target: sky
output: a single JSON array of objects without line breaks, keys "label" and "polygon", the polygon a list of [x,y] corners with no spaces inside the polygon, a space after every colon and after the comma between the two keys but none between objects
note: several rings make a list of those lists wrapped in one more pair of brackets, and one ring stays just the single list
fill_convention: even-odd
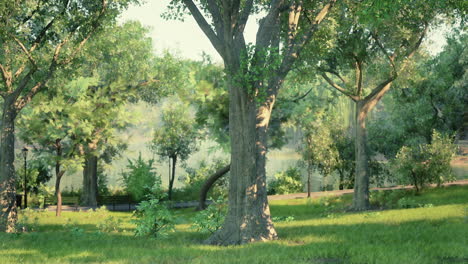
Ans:
[{"label": "sky", "polygon": [[[168,21],[160,17],[170,0],[147,0],[143,5],[131,7],[122,14],[119,21],[135,20],[139,21],[145,26],[150,27],[150,32],[156,52],[160,53],[167,49],[183,57],[197,60],[201,59],[201,54],[204,52],[210,55],[216,61],[221,62],[221,58],[218,54],[202,31],[198,26],[193,18],[187,15],[184,19],[184,22],[173,20]],[[255,41],[256,26],[255,19],[251,19],[248,24],[245,33],[245,37],[248,42]]]},{"label": "sky", "polygon": [[[172,20],[168,21],[160,17],[165,10],[170,0],[146,0],[145,3],[139,6],[132,6],[121,15],[120,20],[122,22],[129,20],[135,20],[139,21],[145,26],[150,27],[150,35],[152,38],[156,53],[160,53],[166,49],[182,57],[197,60],[201,60],[201,54],[204,52],[211,56],[215,62],[221,62],[221,59],[207,38],[192,17],[188,15],[185,18],[184,22]],[[448,28],[429,32],[429,40],[426,40],[431,54],[434,55],[440,52],[445,42],[444,35]],[[250,18],[245,31],[245,39],[249,42],[254,42],[257,28],[257,23],[256,18]]]}]

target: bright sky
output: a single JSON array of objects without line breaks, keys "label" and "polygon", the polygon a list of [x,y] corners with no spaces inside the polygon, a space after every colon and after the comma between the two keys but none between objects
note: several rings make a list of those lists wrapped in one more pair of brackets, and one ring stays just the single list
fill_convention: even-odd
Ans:
[{"label": "bright sky", "polygon": [[[121,21],[132,20],[140,21],[144,25],[150,27],[150,32],[157,54],[167,49],[183,57],[198,60],[201,58],[202,51],[208,54],[216,61],[221,62],[221,59],[207,38],[198,26],[195,21],[191,16],[187,15],[184,22],[172,20],[168,21],[164,20],[160,15],[166,10],[169,0],[147,0],[142,6],[133,6],[123,13],[121,17]],[[448,30],[446,29],[436,31],[429,34],[430,43],[429,48],[432,54],[438,53],[441,49],[445,42],[443,35]],[[251,17],[245,31],[245,37],[248,42],[254,42],[257,25],[256,19]]]},{"label": "bright sky", "polygon": [[[168,21],[159,16],[166,10],[169,0],[148,0],[142,6],[133,6],[123,13],[121,17],[121,21],[132,20],[140,21],[144,25],[150,27],[150,32],[155,48],[158,53],[167,49],[184,57],[192,59],[200,59],[203,51],[208,54],[216,61],[221,62],[221,59],[207,38],[198,26],[195,21],[191,16],[186,16],[184,22],[172,20]],[[255,41],[256,24],[256,20],[250,20],[245,32],[246,41]]]}]

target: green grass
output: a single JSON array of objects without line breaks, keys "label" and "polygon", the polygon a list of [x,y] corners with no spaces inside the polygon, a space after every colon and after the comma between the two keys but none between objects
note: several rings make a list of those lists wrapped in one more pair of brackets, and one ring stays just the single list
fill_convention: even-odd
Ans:
[{"label": "green grass", "polygon": [[[225,247],[208,246],[200,244],[209,235],[195,232],[189,229],[190,218],[195,214],[190,210],[176,211],[182,222],[176,226],[178,230],[165,239],[157,240],[132,236],[131,213],[91,213],[85,212],[79,213],[65,212],[61,218],[56,218],[52,212],[29,213],[30,223],[38,215],[37,231],[19,234],[0,234],[0,263],[250,263],[405,263],[468,263],[468,186],[454,186],[425,191],[422,195],[411,197],[416,203],[429,206],[418,208],[385,210],[356,213],[343,210],[351,202],[351,196],[314,200],[301,199],[277,201],[271,203],[272,216],[294,216],[294,221],[275,223],[280,239],[272,242]],[[122,220],[121,232],[99,233],[96,226],[110,216]]]}]

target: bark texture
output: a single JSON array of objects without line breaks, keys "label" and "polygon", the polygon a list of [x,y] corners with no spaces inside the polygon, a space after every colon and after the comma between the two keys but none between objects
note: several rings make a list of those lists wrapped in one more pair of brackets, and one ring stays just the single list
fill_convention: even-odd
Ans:
[{"label": "bark texture", "polygon": [[81,201],[83,205],[95,208],[97,207],[97,203],[98,187],[97,180],[98,158],[96,155],[90,154],[85,158],[85,161],[83,171],[83,190],[82,194]]},{"label": "bark texture", "polygon": [[2,118],[0,126],[0,203],[0,232],[14,232],[17,219],[16,194],[16,181],[14,163],[14,147],[15,137],[14,133],[15,127],[14,121],[16,116],[16,112],[13,107],[6,98],[4,102],[4,106]]},{"label": "bark texture", "polygon": [[369,207],[369,169],[368,165],[367,140],[367,136],[366,125],[365,121],[367,114],[363,110],[363,101],[356,102],[356,133],[355,146],[356,168],[353,205],[354,209],[359,211],[362,210],[367,210]]},{"label": "bark texture", "polygon": [[230,169],[230,165],[227,165],[217,171],[208,178],[203,185],[200,191],[199,200],[199,205],[196,210],[198,211],[206,209],[206,201],[207,195],[209,191],[216,181],[227,173]]},{"label": "bark texture", "polygon": [[230,87],[230,116],[231,158],[231,171],[228,207],[228,213],[222,228],[209,239],[206,243],[221,245],[243,244],[255,241],[263,241],[277,239],[277,234],[272,222],[266,193],[266,185],[265,156],[267,151],[266,146],[266,130],[268,121],[261,117],[270,117],[265,108],[256,109],[256,103],[248,97],[246,90]]}]

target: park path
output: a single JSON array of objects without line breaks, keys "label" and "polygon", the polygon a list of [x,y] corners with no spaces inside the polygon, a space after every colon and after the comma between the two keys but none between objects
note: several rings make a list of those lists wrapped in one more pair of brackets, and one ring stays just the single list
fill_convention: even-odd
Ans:
[{"label": "park path", "polygon": [[[324,191],[320,192],[311,192],[311,198],[317,198],[327,196],[339,196],[344,194],[353,193],[354,189],[347,189],[345,190]],[[296,194],[274,195],[269,195],[268,198],[269,201],[277,200],[298,199],[303,198],[307,198],[307,193],[294,193]],[[411,189],[415,187],[411,186],[404,186],[400,185],[398,186],[383,188],[371,188],[371,190],[384,190],[405,189]],[[468,180],[459,180],[447,183],[444,183],[443,186],[460,185],[468,185]],[[437,186],[434,183],[432,186],[433,187]]]},{"label": "park path", "polygon": [[[329,196],[339,196],[345,194],[353,193],[353,189],[348,189],[346,190],[323,191],[319,192],[311,192],[311,198],[317,198]],[[269,201],[279,200],[298,199],[307,198],[307,193],[294,193],[296,194],[274,195],[269,195],[268,198]],[[126,204],[117,204],[113,206],[109,205],[106,206],[109,210],[114,211],[132,211],[136,209],[134,204],[130,205]],[[172,208],[187,208],[194,207],[198,206],[198,201],[192,201],[188,202],[177,202],[172,204]],[[62,211],[86,211],[93,208],[89,207],[75,206],[69,206],[63,205]],[[379,188],[371,188],[371,190],[382,190],[405,189],[411,189],[415,187],[411,186],[393,186],[395,187]],[[443,184],[443,186],[458,185],[468,185],[468,180],[459,180]],[[55,206],[48,206],[45,210],[51,211],[55,211]],[[430,185],[434,187],[437,185]]]}]

